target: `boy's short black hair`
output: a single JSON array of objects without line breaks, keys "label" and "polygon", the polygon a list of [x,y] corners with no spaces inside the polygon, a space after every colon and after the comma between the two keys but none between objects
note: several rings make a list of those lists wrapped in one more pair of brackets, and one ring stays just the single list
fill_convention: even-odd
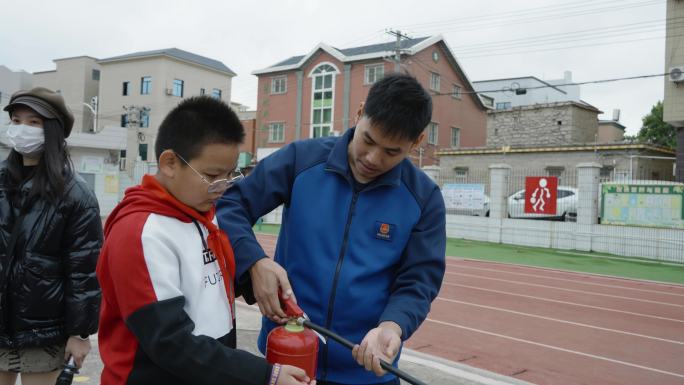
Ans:
[{"label": "boy's short black hair", "polygon": [[159,128],[155,144],[155,150],[157,161],[163,151],[171,149],[189,162],[200,154],[205,145],[212,143],[239,144],[243,142],[245,134],[243,126],[235,113],[227,104],[220,100],[209,96],[196,96],[181,101],[164,119]]},{"label": "boy's short black hair", "polygon": [[412,76],[399,73],[392,73],[375,83],[370,90],[364,106],[364,115],[369,118],[372,125],[376,126],[386,135],[397,138],[416,140],[431,120],[432,110],[432,98],[421,84]]}]

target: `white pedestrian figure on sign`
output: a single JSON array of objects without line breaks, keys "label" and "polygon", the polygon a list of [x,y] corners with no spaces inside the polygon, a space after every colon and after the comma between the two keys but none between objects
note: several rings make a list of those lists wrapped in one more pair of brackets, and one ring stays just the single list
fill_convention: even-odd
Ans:
[{"label": "white pedestrian figure on sign", "polygon": [[547,179],[543,178],[539,180],[539,186],[534,191],[531,196],[530,201],[533,205],[532,208],[536,211],[543,211],[545,206],[546,202],[544,198],[550,198],[550,191],[547,187]]}]

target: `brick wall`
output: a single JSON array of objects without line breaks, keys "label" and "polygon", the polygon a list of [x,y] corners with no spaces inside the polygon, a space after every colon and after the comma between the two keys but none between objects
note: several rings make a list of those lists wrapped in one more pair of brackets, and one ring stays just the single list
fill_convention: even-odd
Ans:
[{"label": "brick wall", "polygon": [[598,110],[591,108],[582,107],[575,103],[551,103],[529,106],[515,107],[511,109],[488,112],[487,121],[487,147],[513,146],[547,146],[592,143],[596,140],[598,131]]}]

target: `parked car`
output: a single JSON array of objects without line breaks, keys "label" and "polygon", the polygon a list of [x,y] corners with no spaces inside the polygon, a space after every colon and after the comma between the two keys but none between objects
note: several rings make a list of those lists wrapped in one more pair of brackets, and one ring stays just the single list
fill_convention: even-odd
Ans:
[{"label": "parked car", "polygon": [[577,216],[578,189],[573,187],[565,186],[558,186],[557,193],[556,212],[553,214],[541,214],[525,213],[524,209],[525,205],[525,189],[520,190],[508,197],[508,217],[513,218],[548,219],[549,220],[575,221]]}]

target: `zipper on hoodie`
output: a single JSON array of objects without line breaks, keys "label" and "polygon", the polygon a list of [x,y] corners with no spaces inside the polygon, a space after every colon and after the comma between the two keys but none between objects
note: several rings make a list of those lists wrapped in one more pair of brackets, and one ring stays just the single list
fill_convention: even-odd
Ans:
[{"label": "zipper on hoodie", "polygon": [[[360,191],[356,191],[352,185],[353,193],[351,203],[349,208],[347,220],[342,244],[336,267],[335,274],[333,280],[331,293],[329,299],[327,316],[325,325],[326,329],[331,329],[331,325],[336,292],[339,276],[346,252],[351,222],[354,215],[355,207]],[[325,380],[327,376],[328,368],[328,345],[324,344],[322,353],[324,365],[323,368],[322,379]]]}]

